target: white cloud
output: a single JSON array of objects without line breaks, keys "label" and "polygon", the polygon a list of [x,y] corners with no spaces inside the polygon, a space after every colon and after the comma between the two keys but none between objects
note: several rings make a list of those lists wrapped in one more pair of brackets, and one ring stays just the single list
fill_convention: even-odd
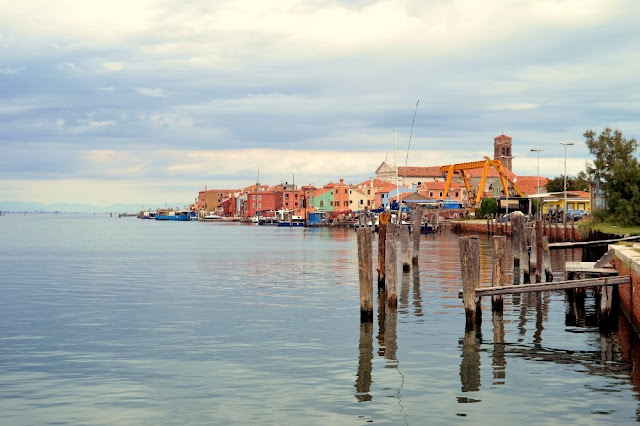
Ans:
[{"label": "white cloud", "polygon": [[22,72],[25,68],[23,67],[6,67],[4,68],[0,68],[0,74],[9,76],[12,75],[16,75]]},{"label": "white cloud", "polygon": [[140,94],[145,96],[156,97],[166,97],[166,95],[164,91],[160,88],[151,88],[139,87],[135,90]]},{"label": "white cloud", "polygon": [[125,64],[122,62],[105,62],[101,65],[105,70],[113,72],[121,71],[125,68]]}]

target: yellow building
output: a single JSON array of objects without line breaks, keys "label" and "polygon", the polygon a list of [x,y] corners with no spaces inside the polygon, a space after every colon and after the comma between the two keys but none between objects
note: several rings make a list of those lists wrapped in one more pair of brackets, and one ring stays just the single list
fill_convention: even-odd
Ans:
[{"label": "yellow building", "polygon": [[[582,191],[567,191],[567,210],[579,210],[591,212],[590,192]],[[538,194],[543,199],[542,213],[544,214],[548,213],[550,209],[559,210],[557,209],[564,210],[564,192],[555,192],[553,193]]]}]

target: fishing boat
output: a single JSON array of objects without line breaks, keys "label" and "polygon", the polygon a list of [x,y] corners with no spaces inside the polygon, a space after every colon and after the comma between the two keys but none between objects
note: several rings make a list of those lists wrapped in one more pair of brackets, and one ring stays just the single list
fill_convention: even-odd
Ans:
[{"label": "fishing boat", "polygon": [[155,220],[160,220],[181,221],[189,221],[191,215],[189,211],[168,211],[164,210],[158,212],[155,216]]},{"label": "fishing boat", "polygon": [[304,218],[301,216],[292,215],[291,220],[279,220],[277,226],[282,227],[303,227],[305,224]]}]

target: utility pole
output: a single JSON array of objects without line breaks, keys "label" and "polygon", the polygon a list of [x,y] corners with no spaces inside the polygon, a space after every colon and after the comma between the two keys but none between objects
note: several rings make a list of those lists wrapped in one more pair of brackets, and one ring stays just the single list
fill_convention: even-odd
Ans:
[{"label": "utility pole", "polygon": [[563,223],[566,223],[567,205],[567,186],[566,182],[567,178],[566,164],[567,152],[567,146],[571,146],[575,144],[572,142],[560,142],[560,144],[564,146],[564,154],[565,152],[564,161],[564,206],[563,219]]}]

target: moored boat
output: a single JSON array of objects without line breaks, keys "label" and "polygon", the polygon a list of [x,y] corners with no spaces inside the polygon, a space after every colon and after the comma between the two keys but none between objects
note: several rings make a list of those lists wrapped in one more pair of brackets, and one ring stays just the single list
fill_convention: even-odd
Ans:
[{"label": "moored boat", "polygon": [[156,221],[157,220],[183,221],[189,221],[191,216],[190,212],[186,211],[159,211],[155,216]]}]

